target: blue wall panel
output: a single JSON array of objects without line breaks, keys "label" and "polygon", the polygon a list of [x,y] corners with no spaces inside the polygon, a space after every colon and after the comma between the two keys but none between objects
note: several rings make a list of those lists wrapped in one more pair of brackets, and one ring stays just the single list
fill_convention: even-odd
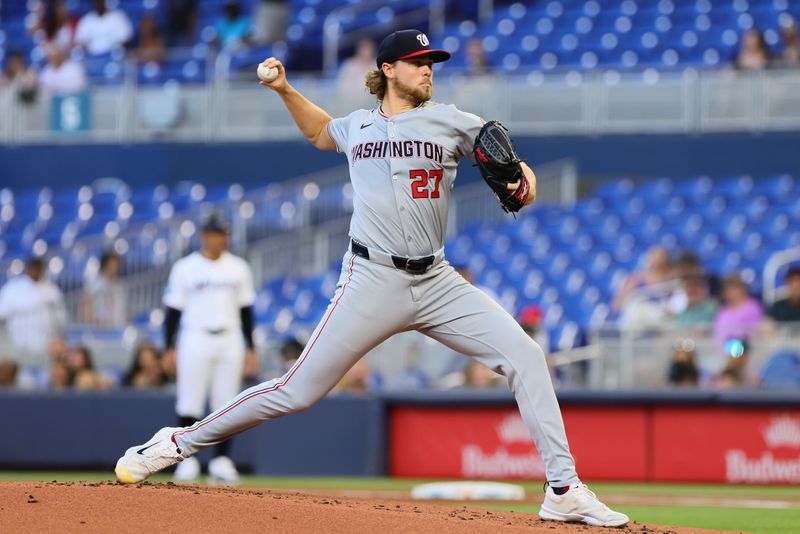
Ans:
[{"label": "blue wall panel", "polygon": [[[174,183],[183,180],[193,180],[208,184],[236,182],[255,185],[280,180],[346,163],[344,157],[331,152],[322,152],[303,141],[221,144],[178,143],[123,145],[67,145],[0,147],[0,186],[28,187],[58,184],[85,184],[99,177],[116,176],[132,184]],[[583,176],[664,176],[679,177],[700,175],[723,176],[750,174],[754,176],[787,173],[800,176],[800,131],[761,134],[657,135],[635,135],[515,137],[520,153],[533,165],[567,157],[577,159]],[[465,162],[461,167],[459,181],[477,180],[479,174]]]},{"label": "blue wall panel", "polygon": [[[111,393],[56,393],[34,394],[0,392],[0,428],[4,429],[0,442],[0,468],[67,469],[91,468],[112,471],[118,457],[130,446],[145,442],[158,428],[175,424],[173,395],[119,391]],[[378,399],[340,396],[325,399],[306,412],[261,425],[236,437],[231,454],[235,461],[248,471],[268,475],[379,475],[385,472],[383,405]],[[199,456],[201,460],[209,460],[212,451],[206,450]]]},{"label": "blue wall panel", "polygon": [[118,177],[132,185],[143,184],[175,183],[182,180],[193,180],[208,184],[237,182],[255,184],[279,181],[345,163],[344,157],[335,153],[316,150],[306,142],[290,142],[218,144],[179,143],[120,145],[63,145],[0,147],[0,185],[23,187],[63,184],[84,184],[101,177]]}]

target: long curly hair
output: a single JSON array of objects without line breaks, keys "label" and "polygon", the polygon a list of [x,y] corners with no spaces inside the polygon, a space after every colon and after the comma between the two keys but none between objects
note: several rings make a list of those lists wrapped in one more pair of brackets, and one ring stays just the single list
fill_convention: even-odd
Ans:
[{"label": "long curly hair", "polygon": [[388,80],[382,70],[376,69],[367,73],[365,80],[365,85],[370,94],[376,95],[377,101],[383,101],[387,90]]}]

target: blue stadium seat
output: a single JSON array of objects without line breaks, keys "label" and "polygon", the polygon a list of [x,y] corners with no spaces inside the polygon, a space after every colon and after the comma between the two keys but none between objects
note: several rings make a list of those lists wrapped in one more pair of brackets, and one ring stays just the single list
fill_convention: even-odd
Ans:
[{"label": "blue stadium seat", "polygon": [[791,175],[778,175],[777,176],[763,177],[755,181],[753,192],[755,194],[764,194],[772,201],[778,203],[782,203],[789,199],[793,198],[797,190],[797,182]]},{"label": "blue stadium seat", "polygon": [[771,356],[762,368],[760,373],[761,385],[768,388],[800,388],[800,355],[793,351],[782,351]]},{"label": "blue stadium seat", "polygon": [[742,176],[740,177],[732,177],[727,179],[717,180],[714,190],[716,194],[721,195],[730,200],[740,200],[751,196],[752,191],[754,187],[754,183],[752,178],[748,176]]},{"label": "blue stadium seat", "polygon": [[705,202],[709,199],[714,188],[714,184],[711,178],[703,176],[680,181],[677,183],[672,193],[678,196],[683,200],[690,203],[697,204]]}]

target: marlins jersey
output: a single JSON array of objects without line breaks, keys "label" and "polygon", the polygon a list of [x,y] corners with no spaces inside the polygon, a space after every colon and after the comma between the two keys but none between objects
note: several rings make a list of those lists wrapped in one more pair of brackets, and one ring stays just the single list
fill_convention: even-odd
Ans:
[{"label": "marlins jersey", "polygon": [[254,304],[255,295],[251,270],[244,260],[225,251],[217,260],[208,259],[199,252],[195,252],[177,261],[172,268],[163,301],[166,306],[182,311],[180,328],[188,330],[200,329],[214,331],[241,329],[240,308]]},{"label": "marlins jersey", "polygon": [[461,158],[471,153],[473,144],[483,122],[478,116],[460,111],[456,106],[427,102],[414,109],[387,118],[379,108],[372,110],[358,110],[345,117],[332,120],[328,126],[328,133],[337,145],[337,150],[347,156],[354,193],[354,211],[350,228],[351,237],[362,244],[394,255],[414,257],[431,255],[443,247],[447,227],[449,199],[456,175],[456,168]]}]

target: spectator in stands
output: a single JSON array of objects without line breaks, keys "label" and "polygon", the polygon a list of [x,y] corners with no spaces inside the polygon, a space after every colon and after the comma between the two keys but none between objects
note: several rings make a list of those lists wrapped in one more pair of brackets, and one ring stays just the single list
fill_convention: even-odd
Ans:
[{"label": "spectator in stands", "polygon": [[296,362],[302,354],[305,346],[296,339],[288,339],[281,347],[280,353],[283,366],[281,375],[285,374]]},{"label": "spectator in stands", "polygon": [[113,386],[113,382],[109,378],[102,375],[95,370],[91,353],[87,346],[79,346],[71,349],[67,357],[67,366],[72,374],[73,379],[72,384],[75,389],[84,391],[91,390],[108,390]]},{"label": "spectator in stands", "polygon": [[161,363],[161,355],[155,347],[149,344],[143,344],[138,347],[134,356],[131,366],[127,372],[123,379],[123,385],[137,389],[152,389],[159,388],[166,383],[166,378]]},{"label": "spectator in stands", "polygon": [[46,50],[54,46],[64,50],[70,50],[74,44],[74,37],[78,19],[70,16],[66,0],[56,0],[52,2],[41,2],[35,14],[36,19],[31,29],[32,33],[41,35],[41,43]]},{"label": "spectator in stands", "polygon": [[17,363],[13,359],[7,358],[0,358],[0,387],[12,387],[16,385],[16,382],[18,367]]},{"label": "spectator in stands", "polygon": [[620,313],[620,327],[625,330],[636,331],[662,328],[664,324],[664,319],[668,311],[669,299],[675,288],[674,273],[668,252],[664,247],[654,246],[649,249],[644,258],[644,269],[630,274],[617,294],[612,304],[612,309]]},{"label": "spectator in stands", "polygon": [[338,77],[338,85],[340,92],[344,93],[352,90],[353,87],[361,87],[365,82],[365,78],[367,73],[374,69],[376,58],[376,47],[373,41],[369,39],[362,39],[357,43],[354,55],[343,62],[339,70]]},{"label": "spectator in stands", "polygon": [[751,71],[762,70],[768,68],[771,60],[771,55],[764,39],[763,33],[755,28],[750,28],[744,35],[741,40],[741,46],[734,63],[736,69],[742,71]]},{"label": "spectator in stands", "polygon": [[702,276],[704,272],[702,264],[697,256],[692,251],[683,251],[673,262],[673,274],[676,280],[680,281],[680,285],[674,291],[669,299],[668,308],[669,313],[676,316],[682,312],[687,307],[687,296],[685,292],[683,283],[688,278],[696,276]]},{"label": "spectator in stands", "polygon": [[251,37],[254,43],[259,44],[270,44],[283,39],[285,34],[289,11],[289,3],[285,0],[261,0],[254,6]]},{"label": "spectator in stands", "polygon": [[[690,277],[696,276],[700,276],[705,279],[709,293],[712,297],[716,298],[721,295],[721,284],[719,279],[715,274],[706,272],[702,263],[697,255],[693,252],[689,250],[683,250],[673,262],[674,274],[675,278],[682,281]],[[683,310],[686,306],[687,302],[687,297],[681,288],[673,294],[670,303],[670,309],[676,314]]]},{"label": "spectator in stands", "polygon": [[465,54],[466,74],[472,76],[484,76],[492,74],[492,70],[481,39],[479,38],[472,38],[467,43],[465,49]]},{"label": "spectator in stands", "polygon": [[726,364],[717,378],[716,387],[720,389],[731,389],[745,387],[754,387],[758,385],[758,378],[749,368],[749,344],[747,340],[741,339],[730,339],[725,343],[724,348],[726,360]]},{"label": "spectator in stands", "polygon": [[697,255],[693,252],[689,250],[683,250],[673,262],[674,273],[677,278],[685,278],[690,276],[705,275],[704,269],[702,263]]},{"label": "spectator in stands", "polygon": [[716,316],[713,327],[713,336],[721,347],[730,339],[740,339],[749,338],[759,330],[764,316],[761,303],[748,295],[748,287],[739,275],[735,274],[725,278],[723,282],[723,304]]},{"label": "spectator in stands", "polygon": [[463,371],[463,383],[460,387],[471,389],[483,389],[506,388],[507,386],[502,376],[491,370],[476,360],[470,359]]},{"label": "spectator in stands", "polygon": [[777,62],[779,67],[792,68],[800,67],[800,38],[798,34],[796,22],[793,22],[781,30],[781,38],[783,45],[780,55]]},{"label": "spectator in stands", "polygon": [[48,359],[51,365],[57,362],[66,362],[67,356],[69,352],[69,347],[65,339],[60,336],[54,336],[49,342],[47,351],[48,353]]},{"label": "spectator in stands", "polygon": [[284,341],[280,348],[278,356],[279,362],[275,363],[263,374],[262,379],[267,380],[280,377],[287,373],[300,357],[304,349],[304,345],[295,338],[291,338]]},{"label": "spectator in stands", "polygon": [[51,389],[61,391],[72,387],[73,383],[73,375],[68,365],[64,362],[57,362],[51,366],[49,382],[49,386]]},{"label": "spectator in stands", "polygon": [[108,11],[105,0],[94,0],[94,10],[88,13],[81,18],[77,26],[75,40],[80,45],[91,55],[99,55],[108,53],[117,48],[124,46],[133,36],[133,29],[130,21],[125,13],[118,9]]},{"label": "spectator in stands", "polygon": [[10,51],[7,57],[0,85],[12,86],[16,91],[18,100],[24,104],[31,104],[35,102],[38,91],[38,79],[35,71],[27,65],[24,55],[18,51]]},{"label": "spectator in stands", "polygon": [[685,330],[693,336],[702,336],[709,333],[714,322],[718,307],[717,302],[709,297],[708,286],[704,277],[700,275],[691,275],[683,279],[682,286],[682,291],[686,298],[686,304],[683,310],[675,318],[673,325],[674,329]]},{"label": "spectator in stands", "polygon": [[251,23],[248,17],[243,15],[240,3],[235,0],[229,0],[224,6],[224,15],[215,22],[215,27],[217,34],[217,43],[221,48],[230,49],[247,45],[249,41],[249,36]]},{"label": "spectator in stands", "polygon": [[195,39],[197,20],[197,0],[170,0],[168,4],[167,25],[167,34],[169,47],[189,46],[193,44]]},{"label": "spectator in stands", "polygon": [[6,85],[17,84],[26,77],[32,75],[35,77],[35,71],[29,67],[22,52],[15,50],[8,53],[5,63],[2,80],[3,84]]},{"label": "spectator in stands", "polygon": [[28,389],[32,390],[45,389],[49,387],[54,369],[57,365],[66,365],[67,357],[69,351],[69,347],[65,339],[59,335],[50,338],[47,348],[47,361],[39,363],[35,366],[26,366],[21,368],[17,376],[17,386],[22,389]]},{"label": "spectator in stands", "polygon": [[340,381],[334,388],[334,393],[346,392],[351,393],[363,394],[376,389],[380,382],[379,375],[371,369],[365,358],[362,358],[344,375]]},{"label": "spectator in stands", "polygon": [[780,323],[800,323],[800,267],[791,267],[787,273],[785,279],[786,293],[786,297],[777,301],[771,305],[767,313],[768,317],[773,321]]},{"label": "spectator in stands", "polygon": [[668,383],[673,386],[685,387],[683,386],[693,387],[697,386],[699,382],[699,373],[696,362],[695,345],[694,340],[686,338],[676,341],[672,358],[668,372]]},{"label": "spectator in stands", "polygon": [[166,53],[165,43],[157,24],[155,17],[152,13],[145,13],[140,21],[136,51],[137,61],[141,63],[154,62],[159,63],[163,61]]},{"label": "spectator in stands", "polygon": [[123,327],[127,322],[127,295],[124,287],[119,278],[121,267],[121,259],[119,255],[113,252],[106,252],[101,256],[99,271],[96,276],[90,279],[85,283],[84,294],[84,320],[89,323],[107,327]]},{"label": "spectator in stands", "polygon": [[175,350],[167,350],[161,354],[161,365],[165,378],[167,384],[175,384],[177,375],[177,362]]},{"label": "spectator in stands", "polygon": [[625,305],[638,290],[652,286],[656,286],[673,280],[673,272],[668,251],[664,247],[658,246],[654,246],[649,249],[644,258],[644,269],[640,271],[636,271],[630,274],[625,281],[622,287],[615,297],[612,306],[615,311],[621,311]]},{"label": "spectator in stands", "polygon": [[48,60],[47,64],[43,69],[40,75],[40,83],[42,88],[50,94],[59,95],[66,95],[77,94],[85,91],[88,86],[87,76],[84,68],[82,64],[68,58],[65,50],[53,45],[48,51]]},{"label": "spectator in stands", "polygon": [[48,345],[53,337],[59,335],[66,323],[66,312],[62,293],[56,285],[45,278],[44,262],[41,258],[33,257],[26,261],[24,274],[9,280],[0,291],[0,320],[5,320],[11,344],[20,352],[44,363],[47,353]]},{"label": "spectator in stands", "polygon": [[532,304],[522,308],[517,316],[517,320],[520,325],[527,334],[542,347],[546,354],[550,352],[550,342],[547,330],[543,327],[542,323],[544,315],[542,310],[538,305]]}]

